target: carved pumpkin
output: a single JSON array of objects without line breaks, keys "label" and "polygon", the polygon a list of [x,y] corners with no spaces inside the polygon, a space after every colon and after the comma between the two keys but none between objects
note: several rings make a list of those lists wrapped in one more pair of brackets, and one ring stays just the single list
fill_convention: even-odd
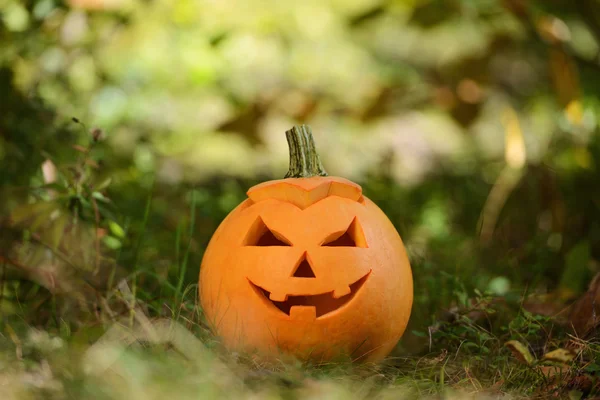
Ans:
[{"label": "carved pumpkin", "polygon": [[327,176],[315,151],[312,135],[308,126],[300,126],[286,132],[290,153],[290,169],[285,179],[266,182],[248,189],[248,198],[230,213],[217,229],[206,250],[200,270],[200,298],[205,315],[213,330],[229,349],[258,353],[269,358],[289,353],[303,360],[326,361],[339,356],[348,356],[357,361],[379,361],[391,351],[402,335],[409,319],[413,298],[412,273],[402,240],[389,220],[377,206],[363,195],[360,186],[346,179]]}]

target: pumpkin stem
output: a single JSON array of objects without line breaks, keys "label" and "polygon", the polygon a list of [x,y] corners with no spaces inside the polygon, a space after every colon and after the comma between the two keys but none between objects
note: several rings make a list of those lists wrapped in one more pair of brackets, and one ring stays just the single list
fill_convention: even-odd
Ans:
[{"label": "pumpkin stem", "polygon": [[317,176],[326,176],[328,175],[322,165],[318,154],[316,150],[311,128],[307,125],[297,125],[285,132],[289,148],[290,159],[289,170],[284,178],[305,178]]}]

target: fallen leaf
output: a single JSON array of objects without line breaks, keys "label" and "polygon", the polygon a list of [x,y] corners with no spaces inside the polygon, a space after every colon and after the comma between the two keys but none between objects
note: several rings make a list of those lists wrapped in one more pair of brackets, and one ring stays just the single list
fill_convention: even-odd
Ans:
[{"label": "fallen leaf", "polygon": [[600,272],[592,279],[587,292],[583,294],[581,298],[575,302],[571,308],[569,319],[570,324],[574,332],[578,337],[585,338],[595,331],[598,326],[600,326]]},{"label": "fallen leaf", "polygon": [[584,397],[590,394],[593,386],[593,382],[589,375],[578,375],[571,379],[567,385],[568,390],[572,390],[579,391]]},{"label": "fallen leaf", "polygon": [[551,365],[541,365],[537,367],[537,371],[538,371],[548,379],[556,377],[560,377],[560,378],[564,377],[568,373],[570,368],[568,366],[559,364],[555,364]]},{"label": "fallen leaf", "polygon": [[549,361],[554,361],[562,363],[567,364],[575,358],[574,352],[567,349],[559,348],[549,352],[543,355],[542,360]]},{"label": "fallen leaf", "polygon": [[535,361],[535,357],[531,353],[527,347],[527,346],[520,342],[516,340],[512,340],[505,343],[505,346],[510,349],[514,356],[521,362],[530,365]]}]

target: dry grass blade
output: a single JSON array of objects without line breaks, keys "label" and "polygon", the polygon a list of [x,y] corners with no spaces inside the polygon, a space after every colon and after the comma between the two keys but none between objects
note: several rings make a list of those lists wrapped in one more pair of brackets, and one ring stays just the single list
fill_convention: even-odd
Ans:
[{"label": "dry grass blade", "polygon": [[522,132],[517,114],[512,108],[508,108],[504,116],[505,134],[505,156],[506,166],[502,171],[493,186],[486,201],[479,219],[480,234],[480,238],[483,243],[488,243],[491,239],[501,211],[510,195],[520,181],[523,175],[523,170],[526,164],[526,151]]},{"label": "dry grass blade", "polygon": [[133,343],[142,341],[154,344],[169,344],[182,355],[196,363],[205,364],[210,363],[212,373],[219,375],[224,374],[230,376],[231,372],[210,353],[201,341],[182,325],[170,319],[159,319],[155,321],[146,321],[144,326],[139,325],[131,329],[122,324],[116,323],[95,343],[86,351],[84,358],[84,370],[89,374],[101,374],[115,364],[123,352]]}]

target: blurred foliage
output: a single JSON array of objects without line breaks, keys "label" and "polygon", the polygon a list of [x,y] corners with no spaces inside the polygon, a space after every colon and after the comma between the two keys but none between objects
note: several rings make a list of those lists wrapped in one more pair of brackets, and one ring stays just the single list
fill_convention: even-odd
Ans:
[{"label": "blurred foliage", "polygon": [[[2,288],[0,296],[4,323],[37,325],[49,330],[73,332],[86,320],[107,324],[130,311],[139,299],[144,312],[159,315],[194,312],[195,285],[203,250],[219,223],[245,196],[246,189],[258,182],[284,176],[288,154],[283,132],[296,123],[310,123],[324,164],[330,173],[356,180],[397,227],[409,251],[415,279],[415,304],[409,330],[398,349],[397,354],[425,352],[434,326],[436,340],[449,346],[467,340],[466,352],[500,351],[503,339],[532,340],[539,332],[515,323],[525,317],[518,311],[525,298],[538,296],[543,308],[554,301],[563,305],[585,292],[592,277],[600,271],[600,136],[598,132],[600,81],[600,1],[450,0],[340,0],[289,2],[270,0],[223,1],[201,0],[0,0],[0,205]],[[471,300],[500,297],[510,313],[496,313],[486,334],[457,315],[472,315]],[[125,278],[132,290],[129,295],[116,283]],[[450,314],[452,322],[439,323]]]}]

